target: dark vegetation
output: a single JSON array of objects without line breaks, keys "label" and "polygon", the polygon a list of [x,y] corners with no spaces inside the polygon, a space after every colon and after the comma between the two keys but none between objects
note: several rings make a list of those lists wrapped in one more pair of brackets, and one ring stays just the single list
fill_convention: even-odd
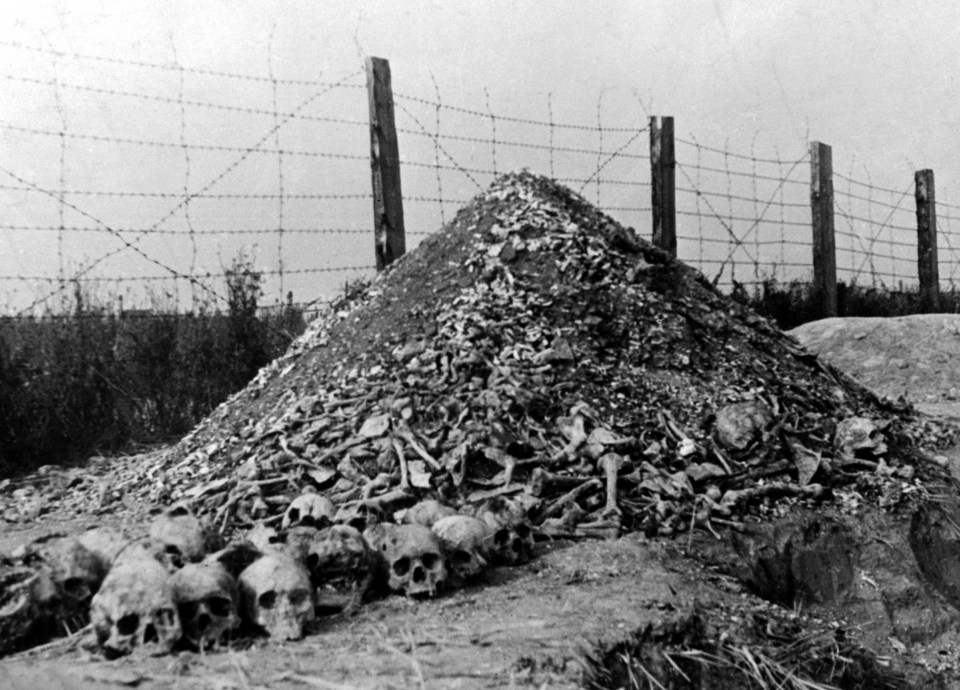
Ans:
[{"label": "dark vegetation", "polygon": [[245,385],[261,367],[279,355],[306,326],[302,311],[292,306],[268,310],[260,309],[261,276],[248,261],[237,259],[226,272],[227,308],[200,305],[189,315],[155,304],[151,309],[115,312],[75,289],[70,311],[50,312],[39,317],[0,317],[0,477],[10,477],[46,464],[62,464],[98,452],[117,451],[181,436],[228,396]]},{"label": "dark vegetation", "polygon": [[[808,282],[799,280],[783,283],[768,277],[750,289],[739,283],[735,283],[732,297],[773,321],[783,330],[790,330],[805,323],[820,319],[818,296]],[[921,313],[920,298],[917,287],[901,287],[897,291],[884,286],[863,286],[838,282],[838,317],[893,317]],[[947,291],[941,290],[940,311],[946,313],[960,313],[960,291],[953,287]]]}]

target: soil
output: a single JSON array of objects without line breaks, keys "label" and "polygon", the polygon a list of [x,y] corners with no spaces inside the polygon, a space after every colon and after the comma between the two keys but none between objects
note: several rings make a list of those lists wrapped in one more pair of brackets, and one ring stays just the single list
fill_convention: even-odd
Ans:
[{"label": "soil", "polygon": [[960,360],[960,314],[925,314],[890,318],[874,317],[831,318],[805,324],[789,332],[805,347],[836,367],[882,395],[895,399],[902,397],[927,414],[960,418],[960,367],[955,366]]},{"label": "soil", "polygon": [[[559,492],[541,497],[554,523],[539,515],[543,537],[528,564],[490,569],[480,583],[423,601],[388,595],[363,605],[354,615],[327,616],[301,641],[286,643],[246,637],[222,652],[104,660],[82,634],[7,657],[0,666],[0,688],[500,688],[647,687],[634,679],[650,666],[668,688],[801,687],[780,674],[755,685],[745,679],[751,668],[778,669],[842,688],[960,688],[960,595],[952,581],[960,571],[960,493],[949,472],[960,465],[956,429],[889,402],[832,369],[755,314],[720,295],[698,273],[664,255],[551,181],[525,174],[509,176],[352,303],[314,325],[296,346],[174,447],[132,458],[96,463],[85,471],[44,471],[0,492],[0,513],[10,524],[0,536],[0,551],[50,532],[74,532],[89,524],[112,524],[135,536],[159,505],[185,499],[228,533],[261,519],[277,521],[288,502],[307,486],[327,492],[337,503],[401,483],[400,459],[416,469],[420,492],[466,507],[488,495],[531,495],[535,468],[592,480],[590,493],[564,504]],[[603,472],[584,438],[595,431],[624,461],[617,512],[604,504]],[[839,423],[854,416],[878,421],[886,440],[845,452],[833,440]],[[368,421],[386,418],[397,432],[385,445]],[[721,413],[727,408],[754,410],[752,420]],[[718,440],[718,416],[737,436]]]}]

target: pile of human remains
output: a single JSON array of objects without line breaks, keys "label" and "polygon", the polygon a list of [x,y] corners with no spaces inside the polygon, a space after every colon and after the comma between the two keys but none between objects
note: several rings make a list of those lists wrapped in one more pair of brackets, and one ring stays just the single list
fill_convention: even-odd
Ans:
[{"label": "pile of human remains", "polygon": [[[244,609],[248,623],[287,638],[299,633],[323,593],[353,591],[341,605],[353,607],[374,582],[416,596],[474,576],[489,561],[511,564],[528,556],[534,538],[613,537],[626,530],[667,537],[697,527],[712,530],[799,501],[817,501],[846,490],[890,506],[920,492],[919,474],[938,471],[933,451],[951,432],[877,397],[820,362],[761,317],[719,293],[701,274],[668,256],[552,180],[521,172],[503,176],[444,228],[370,284],[353,289],[276,361],[175,447],[111,477],[109,486],[80,478],[62,498],[80,509],[130,500],[187,504],[162,514],[149,540],[110,549],[123,540],[96,531],[72,539],[104,559],[104,584],[86,583],[74,600],[93,601],[93,622],[120,652],[168,628],[178,601],[189,604],[180,621],[220,621],[209,630],[180,635],[197,646],[231,628]],[[65,545],[39,543],[6,568],[6,598],[39,569],[51,573]],[[134,590],[142,600],[163,591],[151,614],[120,611]],[[207,593],[227,591],[235,579],[241,592],[201,606]],[[196,514],[209,523],[209,539],[196,537]],[[143,575],[145,560],[167,563],[153,568],[149,585]],[[186,538],[178,524],[193,525]]]},{"label": "pile of human remains", "polygon": [[518,495],[539,506],[530,512],[540,527],[553,533],[586,534],[642,529],[651,535],[672,535],[694,522],[706,525],[770,495],[818,496],[830,486],[848,483],[868,470],[910,481],[921,446],[933,447],[941,432],[901,407],[890,406],[818,360],[760,316],[716,291],[698,272],[674,260],[554,181],[524,172],[505,175],[384,276],[345,299],[242,392],[220,407],[172,452],[143,468],[127,487],[160,504],[187,497],[224,530],[278,517],[303,487],[312,487],[340,505],[359,501],[401,504],[425,493],[456,505],[499,495]]}]

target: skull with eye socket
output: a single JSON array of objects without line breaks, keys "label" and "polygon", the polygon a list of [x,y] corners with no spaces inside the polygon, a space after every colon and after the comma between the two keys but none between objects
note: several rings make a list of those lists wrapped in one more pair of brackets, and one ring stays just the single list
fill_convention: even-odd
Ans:
[{"label": "skull with eye socket", "polygon": [[154,545],[155,556],[172,572],[187,564],[200,562],[208,552],[216,549],[215,540],[203,523],[192,514],[186,506],[176,505],[158,515],[150,525],[149,536]]},{"label": "skull with eye socket", "polygon": [[448,575],[443,549],[435,534],[427,527],[420,525],[382,523],[368,529],[363,535],[381,560],[381,568],[386,574],[387,585],[391,591],[405,593],[408,597],[434,596],[437,590],[446,582]]},{"label": "skull with eye socket", "polygon": [[200,651],[215,646],[231,631],[239,625],[238,605],[239,601],[236,583],[221,563],[215,560],[206,560],[198,564],[187,564],[171,576],[172,595],[178,610],[183,633],[183,641],[196,650]]},{"label": "skull with eye socket", "polygon": [[315,618],[313,587],[308,572],[304,566],[282,551],[267,553],[240,573],[239,584],[244,615],[251,624],[265,631],[273,638],[283,640],[296,640],[303,636],[307,627]]},{"label": "skull with eye socket", "polygon": [[534,532],[525,510],[520,503],[496,496],[479,505],[474,511],[474,516],[486,523],[492,532],[492,536],[486,543],[486,554],[491,562],[501,565],[516,565],[528,561],[531,557],[534,545]]},{"label": "skull with eye socket", "polygon": [[281,529],[286,530],[299,526],[315,527],[319,529],[332,524],[336,510],[335,506],[329,498],[315,493],[306,493],[299,496],[292,501],[285,512],[281,524]]},{"label": "skull with eye socket", "polygon": [[386,514],[380,506],[371,501],[355,501],[342,505],[335,515],[334,523],[348,525],[362,532],[378,524],[385,522]]},{"label": "skull with eye socket", "polygon": [[25,548],[23,564],[38,570],[53,587],[48,589],[48,596],[44,596],[43,606],[60,624],[69,627],[81,627],[86,624],[91,600],[100,587],[106,572],[100,559],[75,538],[67,536],[53,535],[35,541]]},{"label": "skull with eye socket", "polygon": [[348,525],[334,525],[316,533],[309,543],[305,561],[311,576],[311,580],[316,590],[318,608],[349,613],[355,611],[371,588],[377,573],[377,555],[358,530]]},{"label": "skull with eye socket", "polygon": [[460,584],[465,583],[479,576],[488,565],[484,552],[493,535],[492,531],[485,522],[475,517],[463,515],[451,515],[440,519],[433,524],[432,529],[443,547],[447,562],[447,566],[453,580]]},{"label": "skull with eye socket", "polygon": [[171,587],[170,575],[162,564],[146,554],[132,554],[118,560],[111,569],[91,604],[91,624],[97,640],[107,658],[114,658],[137,650],[152,654],[168,654],[181,636],[181,626]]}]

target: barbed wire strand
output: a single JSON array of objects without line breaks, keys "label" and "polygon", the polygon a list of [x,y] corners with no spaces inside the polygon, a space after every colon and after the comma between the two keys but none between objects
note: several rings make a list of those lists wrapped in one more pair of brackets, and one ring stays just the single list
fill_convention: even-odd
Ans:
[{"label": "barbed wire strand", "polygon": [[547,97],[547,105],[549,121],[549,168],[551,178],[555,177],[554,166],[554,139],[555,135],[554,118],[552,103],[552,92],[548,92]]},{"label": "barbed wire strand", "polygon": [[[706,197],[701,194],[683,165],[678,161],[676,166],[695,190],[699,198],[702,198],[709,211],[725,230],[734,242],[734,247],[721,264],[722,269],[732,257],[733,253],[742,243],[739,237],[734,233],[732,225],[734,219],[731,213],[729,222],[724,222],[724,220]],[[787,176],[780,179],[780,183],[764,204],[761,214],[751,223],[746,232],[751,230],[763,220],[778,192],[790,175],[806,158],[804,157],[794,162],[788,171]],[[714,280],[719,280],[722,274],[718,273]]]},{"label": "barbed wire strand", "polygon": [[[395,100],[395,105],[411,119],[421,130],[424,134],[433,139],[437,147],[452,164],[451,168],[460,172],[465,176],[476,186],[478,190],[483,191],[483,186],[470,174],[470,170],[460,165],[458,161],[441,145],[439,137],[433,136],[411,112],[404,106]],[[414,166],[419,165],[418,163],[409,161],[404,164]],[[474,172],[487,172],[482,170],[474,170]],[[437,167],[447,167],[438,164]]]},{"label": "barbed wire strand", "polygon": [[[731,228],[734,226],[734,215],[732,193],[732,178],[730,175],[730,164],[729,137],[724,142],[723,160],[726,177],[726,198],[728,209],[728,221]],[[735,283],[735,277],[736,261],[730,261],[731,283]],[[734,247],[734,249],[742,247],[746,234],[742,237],[740,237]],[[755,262],[756,264],[756,257],[750,257]]]},{"label": "barbed wire strand", "polygon": [[[62,135],[70,139],[142,146],[147,147],[179,149],[185,148],[192,151],[239,153],[274,155],[280,153],[286,156],[295,156],[349,160],[368,160],[365,155],[325,151],[269,148],[259,147],[251,152],[250,147],[172,142],[70,132],[66,132]],[[53,137],[62,136],[60,131],[18,125],[0,121],[0,129]]]},{"label": "barbed wire strand", "polygon": [[[701,193],[696,193],[696,209],[698,225],[698,235],[699,239],[698,248],[698,261],[702,266],[704,255],[704,244],[703,221],[703,216],[701,210]],[[702,150],[698,145],[697,150],[697,179],[696,190],[702,189],[702,171],[701,166]]]},{"label": "barbed wire strand", "polygon": [[[276,233],[276,226],[261,228],[237,228],[197,229],[192,233],[198,236],[259,235],[271,235]],[[369,228],[329,227],[309,227],[305,228],[285,227],[285,234],[369,234]],[[159,228],[155,229],[136,227],[129,228],[114,226],[114,230],[123,233],[134,233],[147,232],[158,235],[186,236],[189,240],[190,233],[179,230]],[[38,225],[14,225],[0,224],[0,230],[35,232],[56,232],[61,229],[59,225],[42,226]],[[66,226],[62,229],[67,232],[94,232],[99,233],[108,232],[101,226]],[[433,197],[425,200],[435,203],[439,201]]]},{"label": "barbed wire strand", "polygon": [[274,122],[273,135],[275,146],[277,150],[277,172],[279,195],[277,206],[278,219],[277,236],[277,259],[279,290],[281,297],[285,294],[284,287],[284,276],[283,272],[284,264],[283,244],[284,222],[284,174],[283,157],[280,140],[280,125],[278,109],[278,86],[273,67],[273,43],[276,27],[275,22],[269,36],[267,53],[268,73],[270,80]]},{"label": "barbed wire strand", "polygon": [[[565,129],[589,132],[595,131],[595,126],[557,122],[552,124],[548,121],[502,115],[496,115],[497,119],[502,122],[543,127],[553,126],[559,129]],[[469,109],[457,106],[452,106],[441,103],[440,107],[446,110],[489,120],[490,112]],[[428,106],[432,108],[437,103],[420,97],[407,95],[394,90],[395,102],[401,100]],[[618,128],[608,128],[608,132],[630,133],[635,131],[635,127],[622,127]]]},{"label": "barbed wire strand", "polygon": [[[176,46],[171,35],[171,46],[174,64],[178,66],[178,100],[180,104],[180,143],[183,154],[184,168],[183,197],[184,201],[183,210],[184,220],[187,226],[190,240],[190,266],[189,273],[193,276],[196,272],[196,266],[198,251],[195,228],[192,221],[190,192],[192,165],[190,153],[186,140],[187,126],[187,119],[186,108],[183,102],[185,95],[185,70],[180,66]],[[191,303],[194,311],[198,305],[200,296],[195,287],[191,284]]]},{"label": "barbed wire strand", "polygon": [[[111,228],[108,224],[84,210],[67,201],[62,201],[68,208],[102,226],[124,244],[126,248],[133,251],[147,261],[168,272],[172,275],[185,280],[200,287],[213,296],[222,299],[216,291],[203,284],[194,277],[181,273],[175,269],[153,258],[125,238],[122,234]],[[0,164],[0,171],[26,185],[33,184]],[[56,195],[46,190],[42,190],[38,186],[37,190],[56,199]],[[69,283],[77,283],[83,275],[76,275],[70,279]],[[41,299],[41,302],[36,302],[21,313],[31,311],[33,306],[46,301]],[[65,288],[61,285],[53,295]],[[50,279],[62,282],[58,279]]]},{"label": "barbed wire strand", "polygon": [[[779,219],[780,223],[779,244],[779,265],[782,267],[786,260],[785,251],[786,247],[785,240],[785,209],[784,188],[782,185],[779,190]],[[783,177],[783,162],[777,163],[779,176]],[[779,161],[780,158],[779,147],[775,147],[775,154]],[[785,275],[781,277],[785,279]]]},{"label": "barbed wire strand", "polygon": [[492,150],[492,165],[495,176],[498,175],[497,156],[497,135],[496,118],[493,113],[490,106],[490,98],[489,91],[484,87],[485,103],[491,123],[491,137],[490,141]]},{"label": "barbed wire strand", "polygon": [[[195,198],[217,184],[248,158],[250,154],[271,137],[273,133],[272,129],[265,134],[245,153],[232,162],[199,190],[199,192],[181,201],[167,212],[147,230],[138,235],[133,241],[133,247],[154,229],[159,227],[179,211],[188,200]],[[279,126],[285,125],[294,115],[310,105],[319,98],[337,87],[340,83],[353,78],[356,73],[345,77],[335,84],[323,88],[302,101],[292,112],[286,116]],[[81,277],[109,258],[127,249],[126,245],[131,243],[122,238],[125,245],[103,255],[97,260],[87,265],[76,277]],[[56,290],[33,301],[23,312],[28,312],[40,304],[44,304],[66,288],[63,284]],[[35,188],[37,187],[11,173],[7,173],[23,183]],[[101,222],[94,218],[95,222]]]},{"label": "barbed wire strand", "polygon": [[[65,57],[80,60],[94,61],[108,64],[128,66],[177,72],[180,68],[176,63],[161,63],[117,58],[117,57],[58,50],[51,47],[46,49],[38,46],[30,46],[20,42],[0,40],[0,47],[14,48],[26,51],[51,54],[61,58]],[[267,77],[241,73],[203,68],[195,68],[183,67],[184,72],[198,75],[266,83],[272,81]],[[332,82],[306,79],[279,79],[280,83],[292,85],[319,87],[329,86]],[[361,84],[349,85],[354,88],[363,88]]]},{"label": "barbed wire strand", "polygon": [[596,203],[598,207],[602,207],[601,198],[601,175],[604,141],[603,133],[602,110],[602,104],[604,92],[601,88],[597,101],[596,115],[597,119],[598,148],[597,152],[596,165],[597,174],[595,179],[596,197]]},{"label": "barbed wire strand", "polygon": [[[607,158],[589,177],[582,181],[582,184],[578,192],[582,194],[587,185],[600,174],[603,169],[611,162],[618,157],[619,154],[633,143],[648,128],[638,130],[634,130],[633,136],[619,148],[610,154]],[[634,185],[647,186],[642,183],[629,183]],[[607,183],[613,183],[609,179]]]},{"label": "barbed wire strand", "polygon": [[[439,141],[441,136],[441,118],[439,104],[435,109],[434,131],[435,135],[433,140],[434,150],[435,173],[436,177],[441,221],[441,226],[446,226],[443,193],[442,177],[439,165],[440,159]],[[430,74],[432,84],[438,104],[441,100],[439,86],[432,72]]]},{"label": "barbed wire strand", "polygon": [[[753,232],[754,244],[754,255],[758,258],[754,265],[754,278],[759,282],[760,276],[759,272],[760,268],[759,259],[760,255],[759,234],[759,227]],[[753,206],[754,217],[759,217],[759,207],[757,181],[754,175],[751,182],[752,186]],[[755,175],[757,172],[757,163],[755,157],[755,147],[757,134],[756,130],[752,139],[751,138],[750,154],[753,159],[752,168]]]},{"label": "barbed wire strand", "polygon": [[[108,96],[117,96],[167,104],[175,107],[179,107],[178,99],[140,92],[130,91],[63,82],[61,81],[62,88]],[[267,117],[272,117],[271,110],[189,99],[183,99],[186,106],[210,109],[249,115],[261,115]],[[294,111],[283,114],[293,119],[315,122],[346,124],[357,126],[368,126],[363,122],[358,120],[302,115]],[[51,82],[47,80],[6,73],[0,73],[0,79],[11,81],[41,85],[50,86]],[[346,86],[346,81],[323,87],[323,92]],[[346,79],[353,78],[357,74],[350,74]]]},{"label": "barbed wire strand", "polygon": [[[65,224],[65,216],[63,203],[66,186],[66,138],[65,134],[68,128],[67,120],[59,83],[59,56],[53,56],[53,91],[55,106],[61,126],[59,140],[59,150],[58,207],[58,221],[61,229],[57,238],[59,273],[61,279],[65,278],[64,252],[65,238],[63,228]],[[44,33],[43,40],[49,40]]]}]

